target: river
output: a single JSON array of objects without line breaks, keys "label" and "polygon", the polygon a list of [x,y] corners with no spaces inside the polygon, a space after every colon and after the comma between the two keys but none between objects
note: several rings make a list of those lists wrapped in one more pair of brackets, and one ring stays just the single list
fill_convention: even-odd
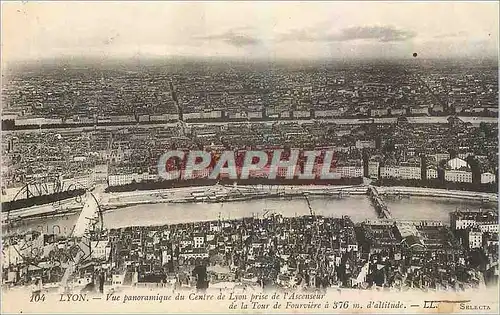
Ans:
[{"label": "river", "polygon": [[[106,228],[116,228],[130,226],[137,226],[171,224],[187,222],[223,219],[234,219],[256,215],[261,217],[267,212],[279,213],[285,216],[308,215],[310,211],[305,198],[296,198],[291,199],[277,198],[218,203],[155,204],[136,205],[107,211],[103,214],[103,221]],[[458,209],[463,210],[467,209],[476,210],[480,208],[487,209],[497,209],[496,204],[485,205],[480,202],[454,199],[423,197],[412,197],[402,199],[386,198],[386,202],[395,219],[422,220],[440,220],[449,225],[449,213]],[[378,217],[367,196],[361,195],[353,195],[340,199],[336,197],[309,196],[311,206],[315,214],[326,216],[340,217],[346,215],[350,216],[353,221],[357,222]],[[34,220],[26,220],[13,229],[22,232],[30,229],[37,230],[43,229],[44,233],[58,233],[68,236],[77,217],[77,213],[63,216],[41,218]]]}]

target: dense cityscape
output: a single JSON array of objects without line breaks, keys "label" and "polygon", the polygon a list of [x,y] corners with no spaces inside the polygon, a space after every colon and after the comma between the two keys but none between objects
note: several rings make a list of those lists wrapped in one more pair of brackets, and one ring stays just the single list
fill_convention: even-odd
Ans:
[{"label": "dense cityscape", "polygon": [[[269,212],[263,217],[212,220],[166,225],[84,229],[90,236],[71,238],[61,232],[32,230],[3,237],[3,283],[10,286],[43,283],[46,289],[61,283],[81,289],[96,284],[103,286],[163,286],[204,288],[233,285],[290,288],[366,288],[383,287],[426,290],[462,290],[498,283],[498,209],[494,206],[452,211],[449,222],[393,219],[383,200],[376,193],[375,186],[404,186],[496,194],[498,187],[498,67],[486,61],[472,64],[425,60],[413,60],[393,63],[283,65],[194,63],[133,65],[126,68],[76,66],[72,64],[10,73],[2,94],[2,206],[8,217],[2,221],[8,228],[10,211],[42,206],[48,195],[73,197],[72,192],[98,189],[103,194],[156,190],[195,185],[237,184],[222,174],[215,181],[208,179],[209,169],[196,174],[196,181],[164,180],[158,175],[158,159],[167,150],[204,150],[215,156],[227,149],[240,154],[250,150],[334,150],[335,156],[331,168],[336,177],[327,181],[287,179],[280,173],[273,184],[280,185],[358,186],[370,196],[379,218],[354,223],[349,217],[316,215],[311,207],[310,215],[291,217]],[[238,185],[270,183],[262,174],[254,173],[251,179]],[[184,171],[185,160],[172,165]],[[321,168],[323,161],[317,160],[314,168]]]},{"label": "dense cityscape", "polygon": [[[247,65],[180,65],[167,68],[150,66],[128,71],[102,69],[88,70],[83,67],[51,68],[35,75],[30,70],[11,76],[5,86],[3,115],[4,131],[3,143],[4,161],[2,190],[17,187],[36,179],[59,177],[74,179],[86,187],[89,182],[104,180],[112,187],[158,180],[157,163],[162,153],[170,149],[187,150],[198,149],[210,151],[282,148],[321,149],[330,148],[336,151],[335,165],[340,178],[369,178],[416,182],[420,185],[445,187],[447,182],[460,183],[455,185],[496,192],[498,156],[497,122],[498,74],[496,66],[484,62],[478,65],[461,65],[454,63],[421,61],[420,67],[415,64],[388,64],[300,67],[251,68]],[[232,119],[233,111],[245,116]],[[14,131],[17,127],[34,129]],[[477,123],[478,116],[493,116],[483,118]]]},{"label": "dense cityscape", "polygon": [[0,268],[1,314],[73,313],[263,313],[490,314],[499,313],[500,216],[499,211],[499,1],[469,1],[105,1],[6,1],[1,7],[0,178],[1,239]]},{"label": "dense cityscape", "polygon": [[[139,226],[101,231],[85,244],[69,248],[85,251],[86,259],[79,267],[71,285],[80,289],[99,281],[108,286],[164,286],[205,288],[210,285],[240,285],[289,288],[321,288],[334,287],[353,288],[388,287],[400,289],[439,290],[445,289],[462,290],[494,284],[498,281],[498,213],[490,211],[476,212],[456,212],[450,213],[450,226],[438,221],[419,221],[369,220],[354,224],[349,217],[335,218],[314,215],[288,218],[272,212],[263,218],[249,218],[186,223],[182,224],[144,227]],[[49,235],[34,231],[25,235],[9,237],[3,262],[4,282],[14,285],[31,283],[31,279],[39,279],[48,285],[59,283],[72,258],[66,251],[68,239],[55,235]]]}]

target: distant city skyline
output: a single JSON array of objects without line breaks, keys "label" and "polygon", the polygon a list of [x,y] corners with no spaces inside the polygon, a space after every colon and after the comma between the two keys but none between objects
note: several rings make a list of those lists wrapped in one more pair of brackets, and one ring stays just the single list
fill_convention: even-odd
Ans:
[{"label": "distant city skyline", "polygon": [[383,2],[372,3],[322,2],[187,2],[129,2],[125,3],[111,2],[9,2],[2,4],[2,62],[7,63],[14,61],[65,57],[84,58],[141,58],[182,56],[196,58],[205,57],[278,60],[283,59],[318,59],[413,58],[413,52],[418,53],[418,58],[485,58],[498,56],[498,2],[423,2],[419,3]]}]

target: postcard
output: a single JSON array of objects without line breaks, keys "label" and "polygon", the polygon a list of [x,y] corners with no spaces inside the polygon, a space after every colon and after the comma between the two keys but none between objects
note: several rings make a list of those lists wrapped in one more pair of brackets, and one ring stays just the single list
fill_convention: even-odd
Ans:
[{"label": "postcard", "polygon": [[238,313],[316,313],[499,314],[498,278],[499,238],[498,193],[498,90],[499,2],[494,2],[236,1],[94,1],[84,2],[6,1],[2,3],[1,194],[2,226],[1,243],[2,313],[9,314]]}]

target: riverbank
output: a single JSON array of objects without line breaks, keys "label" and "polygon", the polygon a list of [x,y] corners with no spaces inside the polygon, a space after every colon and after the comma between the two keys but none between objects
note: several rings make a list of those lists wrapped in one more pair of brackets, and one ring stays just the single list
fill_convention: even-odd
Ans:
[{"label": "riverbank", "polygon": [[[230,187],[224,186],[194,187],[186,189],[143,191],[131,192],[111,193],[107,194],[108,199],[102,204],[104,209],[122,207],[132,205],[145,204],[168,203],[210,202],[226,202],[279,197],[298,197],[306,195],[321,196],[334,196],[345,197],[351,195],[361,195],[366,194],[368,185],[359,185],[357,186],[284,186],[277,188],[270,188],[266,186],[248,188],[244,186],[240,187],[238,186]],[[400,186],[391,187],[377,186],[380,195],[394,195],[419,196],[441,198],[448,198],[498,203],[498,195],[493,193],[487,193],[429,188],[404,187]]]},{"label": "riverbank", "polygon": [[[176,126],[178,122],[170,120],[116,122],[106,121],[102,121],[82,123],[64,123],[61,121],[56,123],[50,122],[43,118],[35,118],[28,122],[30,123],[12,120],[2,120],[2,131],[9,132],[22,132],[37,131],[41,129],[45,129],[57,131],[73,130],[86,130],[98,128],[114,129],[121,128],[125,126],[137,126],[138,124],[143,128],[152,128],[160,126]],[[302,124],[314,121],[325,122],[329,122],[342,125],[374,124],[393,124],[397,122],[398,117],[365,117],[317,118],[305,117],[303,118],[291,117],[287,119],[282,118],[278,119],[269,117],[268,118],[250,119],[251,123],[267,124],[270,125],[279,122],[285,122]],[[417,116],[406,116],[409,124],[444,124],[448,123],[449,115],[435,116]],[[191,126],[204,125],[222,125],[248,123],[248,119],[236,119],[228,121],[224,119],[204,119],[189,120],[185,121]],[[474,125],[478,125],[482,122],[489,123],[497,123],[498,117],[486,116],[458,116],[458,118],[467,123],[469,122]]]},{"label": "riverbank", "polygon": [[[303,199],[308,196],[342,199],[366,194],[368,185],[350,186],[279,186],[275,187],[262,185],[249,187],[241,186],[228,186],[216,185],[205,187],[191,187],[145,191],[122,192],[116,193],[100,193],[98,197],[102,212],[114,211],[123,208],[144,205],[165,204],[176,205],[217,204],[238,203],[248,201],[279,199]],[[393,196],[403,198],[418,197],[435,198],[495,204],[495,209],[498,202],[498,194],[448,190],[429,188],[403,187],[396,186],[392,187],[376,186],[379,193],[383,198]],[[2,213],[2,222],[13,220],[17,221],[47,217],[70,213],[76,213],[81,209],[82,205],[75,201],[69,201],[57,206],[51,205],[37,206],[16,210],[9,213]]]},{"label": "riverbank", "polygon": [[445,198],[449,198],[469,200],[483,201],[488,202],[498,202],[498,194],[494,193],[489,193],[470,191],[454,190],[450,190],[431,188],[412,187],[400,186],[376,186],[377,189],[380,195],[398,195],[421,196],[428,197]]},{"label": "riverbank", "polygon": [[118,208],[132,205],[166,203],[192,203],[196,202],[215,203],[221,203],[270,198],[285,198],[302,197],[306,195],[323,196],[336,196],[343,197],[351,195],[362,195],[366,194],[367,186],[363,185],[351,186],[270,186],[263,185],[249,187],[245,186],[228,186],[217,185],[206,187],[195,187],[171,189],[165,189],[150,191],[137,191],[131,192],[109,193],[103,196],[103,209],[107,209]]}]

